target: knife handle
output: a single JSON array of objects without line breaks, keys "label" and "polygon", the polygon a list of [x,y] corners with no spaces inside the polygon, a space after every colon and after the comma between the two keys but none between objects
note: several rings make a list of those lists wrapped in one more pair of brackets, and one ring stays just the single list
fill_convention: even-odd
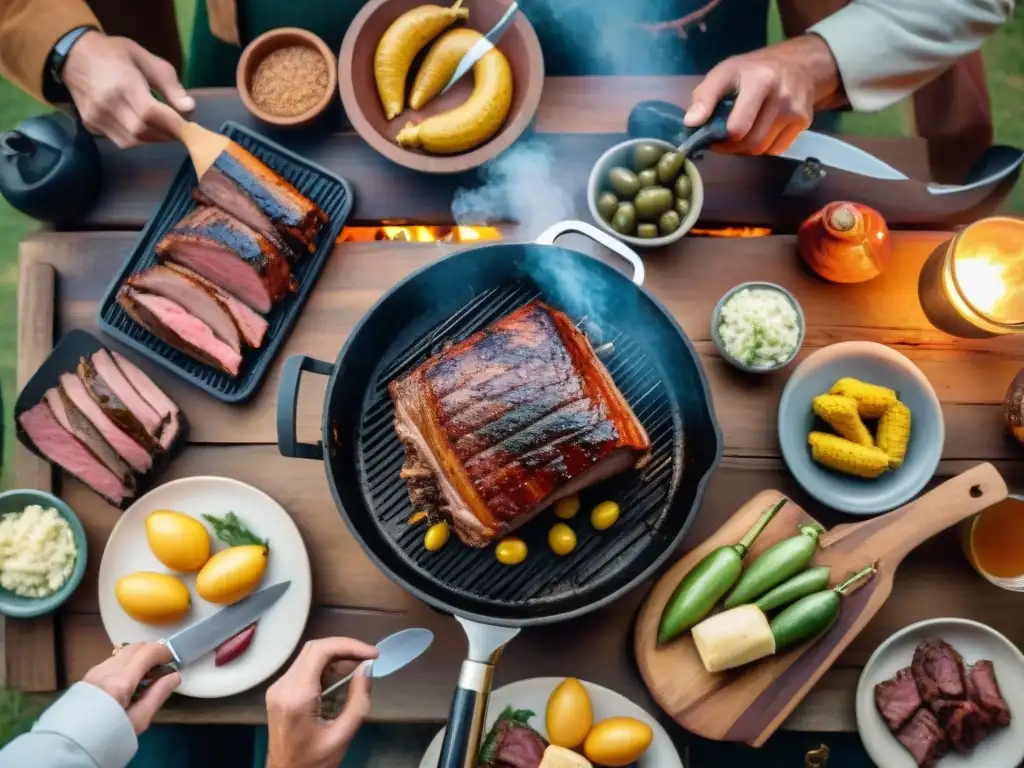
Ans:
[{"label": "knife handle", "polygon": [[709,118],[703,125],[696,127],[685,126],[683,122],[685,110],[674,104],[658,100],[648,100],[639,102],[630,113],[628,121],[628,133],[631,138],[656,138],[677,145],[685,154],[694,155],[713,143],[724,141],[728,138],[727,125],[728,118],[735,104],[735,94],[730,94],[718,103]]},{"label": "knife handle", "polygon": [[154,682],[165,676],[179,671],[178,665],[174,662],[159,665],[149,670],[140,682],[133,693],[131,700],[133,702],[137,701]]}]

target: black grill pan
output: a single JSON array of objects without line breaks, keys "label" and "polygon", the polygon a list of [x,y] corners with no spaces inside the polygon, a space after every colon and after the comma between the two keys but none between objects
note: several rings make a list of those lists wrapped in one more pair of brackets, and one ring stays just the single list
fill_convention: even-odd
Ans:
[{"label": "black grill pan", "polygon": [[239,376],[233,377],[178,351],[135,323],[116,301],[116,295],[128,277],[157,263],[154,247],[170,229],[197,205],[191,197],[197,181],[192,163],[186,158],[161,205],[143,231],[121,270],[115,277],[99,305],[97,321],[101,330],[216,398],[229,403],[243,402],[254,394],[264,379],[273,360],[289,334],[323,267],[333,250],[335,242],[351,211],[353,203],[352,189],[346,180],[232,121],[226,121],[220,131],[259,159],[319,205],[330,219],[318,237],[316,253],[303,255],[293,271],[299,288],[273,307],[266,317],[269,323],[267,338],[259,350],[244,350]]}]

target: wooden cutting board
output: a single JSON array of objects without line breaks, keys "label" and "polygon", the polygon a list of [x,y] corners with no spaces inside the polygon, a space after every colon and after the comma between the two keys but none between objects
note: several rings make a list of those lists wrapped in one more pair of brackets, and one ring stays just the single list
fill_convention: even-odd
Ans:
[{"label": "wooden cutting board", "polygon": [[[634,637],[636,659],[646,686],[662,709],[684,728],[706,738],[762,746],[880,608],[891,593],[896,569],[911,549],[941,531],[1007,497],[1009,490],[996,469],[988,463],[972,468],[899,509],[861,523],[838,525],[821,536],[814,564],[832,566],[831,586],[874,562],[878,574],[843,600],[838,622],[825,634],[784,654],[721,673],[708,673],[702,664],[689,633],[659,649],[656,645],[657,629],[664,608],[681,579],[713,549],[737,543],[758,517],[784,495],[777,491],[765,491],[752,498],[714,534],[673,566],[654,586],[640,610]],[[791,500],[777,514],[745,559],[747,566],[767,547],[796,534],[799,522],[817,522]]]}]

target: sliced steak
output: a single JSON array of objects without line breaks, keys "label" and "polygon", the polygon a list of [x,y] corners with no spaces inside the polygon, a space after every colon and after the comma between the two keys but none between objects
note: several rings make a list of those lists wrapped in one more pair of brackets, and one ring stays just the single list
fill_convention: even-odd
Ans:
[{"label": "sliced steak", "polygon": [[86,417],[109,444],[136,472],[143,473],[148,472],[152,465],[152,456],[146,449],[127,434],[111,419],[100,405],[94,400],[77,374],[73,373],[64,373],[59,380],[59,388]]},{"label": "sliced steak", "polygon": [[216,336],[237,352],[241,351],[242,336],[234,318],[226,304],[222,302],[217,294],[206,288],[207,281],[201,283],[188,277],[186,272],[175,270],[166,265],[157,265],[127,279],[128,285],[143,292],[165,297],[178,304],[188,312],[209,326]]},{"label": "sliced steak", "polygon": [[947,752],[948,748],[946,735],[933,713],[927,709],[923,708],[917,711],[913,717],[900,731],[897,735],[897,739],[910,753],[919,766],[927,767],[932,765]]},{"label": "sliced steak", "polygon": [[207,325],[174,302],[161,296],[140,292],[125,286],[118,294],[118,302],[137,323],[173,347],[198,361],[212,366],[233,376],[237,376],[241,363],[241,355],[219,339]]},{"label": "sliced steak", "polygon": [[876,706],[879,712],[886,721],[891,731],[897,733],[922,705],[922,701],[909,667],[898,671],[894,677],[875,686],[874,692]]},{"label": "sliced steak", "polygon": [[[129,410],[134,420],[140,423],[150,436],[158,437],[164,425],[164,419],[138,392],[119,368],[108,350],[102,349],[93,354],[90,360],[94,377],[98,379],[112,392],[113,396]],[[115,422],[120,423],[115,417]]]},{"label": "sliced steak", "polygon": [[99,376],[90,360],[83,357],[79,362],[77,373],[92,399],[101,407],[108,417],[136,442],[152,453],[159,450],[159,443],[146,426],[119,397],[105,380]]},{"label": "sliced steak", "polygon": [[586,338],[566,315],[540,302],[531,302],[484,330],[430,358],[404,378],[391,382],[388,389],[395,406],[395,428],[406,449],[405,477],[416,476],[413,498],[434,495],[442,499],[460,540],[480,548],[520,527],[555,501],[638,464],[650,456],[651,442]]},{"label": "sliced steak", "polygon": [[994,725],[1005,726],[1011,722],[1011,714],[1009,708],[1001,693],[995,676],[993,662],[986,660],[978,660],[970,669],[967,675],[967,685],[968,697],[988,715]]},{"label": "sliced steak", "polygon": [[28,438],[41,454],[115,505],[121,505],[124,500],[132,497],[132,491],[77,440],[61,426],[45,400],[19,415],[18,421]]},{"label": "sliced steak", "polygon": [[963,660],[959,653],[947,643],[940,639],[928,639],[921,643],[914,652],[911,668],[921,697],[927,705],[936,699],[962,699],[966,697],[964,681],[964,669]]},{"label": "sliced steak", "polygon": [[968,753],[987,736],[990,719],[975,703],[965,700],[947,700],[937,699],[932,702],[931,708],[944,729],[950,746],[956,751],[962,754]]},{"label": "sliced steak", "polygon": [[199,200],[217,205],[268,238],[281,235],[311,252],[315,249],[315,238],[329,218],[318,206],[300,193],[288,182],[251,154],[236,144],[230,144],[202,176],[195,194]]},{"label": "sliced steak", "polygon": [[163,261],[173,261],[198,273],[237,297],[259,312],[264,313],[269,311],[273,303],[283,298],[294,286],[290,265],[286,257],[264,236],[218,208],[200,207],[190,213],[164,236],[156,247],[157,256]]},{"label": "sliced steak", "polygon": [[164,422],[164,426],[160,434],[159,439],[162,448],[169,449],[177,437],[180,431],[180,412],[177,406],[152,380],[149,376],[128,359],[114,350],[111,354],[118,367],[136,390],[156,411]]},{"label": "sliced steak", "polygon": [[55,387],[48,389],[43,398],[59,424],[76,439],[123,483],[125,487],[134,493],[135,487],[135,479],[132,470],[66,395]]},{"label": "sliced steak", "polygon": [[215,295],[227,308],[230,313],[246,344],[253,348],[261,347],[268,330],[268,323],[266,319],[243,302],[214,283],[186,267],[169,262],[166,267],[183,275],[188,279],[201,285]]}]

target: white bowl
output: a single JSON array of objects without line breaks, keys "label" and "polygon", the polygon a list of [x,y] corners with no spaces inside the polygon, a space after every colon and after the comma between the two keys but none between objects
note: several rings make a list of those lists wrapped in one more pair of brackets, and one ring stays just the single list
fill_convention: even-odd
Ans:
[{"label": "white bowl", "polygon": [[[769,373],[782,369],[795,359],[804,341],[806,324],[803,311],[798,301],[787,289],[775,283],[759,281],[752,281],[737,285],[724,294],[716,305],[712,313],[711,324],[711,333],[712,339],[719,353],[724,359],[735,367],[745,372],[752,373]],[[799,335],[792,355],[785,361],[769,368],[757,368],[737,359],[728,352],[719,334],[719,322],[722,308],[729,298],[740,291],[747,288],[773,290],[782,294],[787,298],[796,311],[799,328]]]}]

